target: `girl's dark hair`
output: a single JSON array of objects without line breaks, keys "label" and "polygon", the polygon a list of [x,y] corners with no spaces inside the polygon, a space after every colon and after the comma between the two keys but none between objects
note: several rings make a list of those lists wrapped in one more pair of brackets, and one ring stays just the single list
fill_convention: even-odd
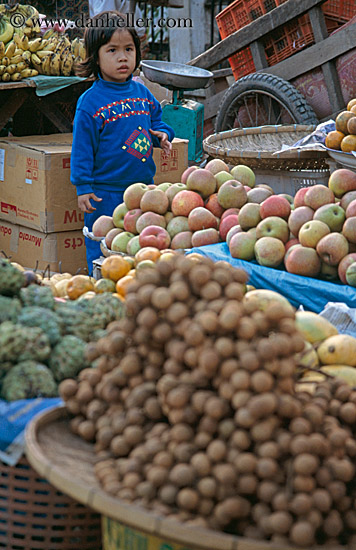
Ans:
[{"label": "girl's dark hair", "polygon": [[100,47],[109,42],[115,31],[120,30],[126,30],[131,34],[136,50],[136,59],[135,70],[139,66],[141,59],[140,40],[134,27],[124,26],[126,20],[126,16],[116,11],[104,11],[91,18],[91,26],[86,27],[84,35],[84,44],[86,51],[86,59],[82,62],[76,65],[75,70],[76,75],[83,77],[88,77],[93,75],[97,78],[100,69],[98,63],[98,54]]}]

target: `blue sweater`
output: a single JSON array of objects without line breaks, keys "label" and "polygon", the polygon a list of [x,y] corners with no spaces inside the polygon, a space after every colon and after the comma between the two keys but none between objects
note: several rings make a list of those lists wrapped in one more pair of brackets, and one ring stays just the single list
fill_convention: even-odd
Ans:
[{"label": "blue sweater", "polygon": [[71,182],[76,186],[78,195],[92,193],[94,188],[100,188],[107,191],[123,191],[131,184],[138,182],[151,184],[156,170],[152,155],[154,146],[159,148],[160,140],[149,132],[149,129],[166,132],[170,141],[174,138],[174,131],[161,120],[162,109],[159,103],[146,86],[130,78],[124,83],[107,82],[100,77],[78,100],[74,122],[71,161]]}]

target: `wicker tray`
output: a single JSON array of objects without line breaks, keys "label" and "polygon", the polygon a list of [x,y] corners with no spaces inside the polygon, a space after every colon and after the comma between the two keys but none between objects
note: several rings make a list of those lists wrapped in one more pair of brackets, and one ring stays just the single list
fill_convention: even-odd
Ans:
[{"label": "wicker tray", "polygon": [[100,515],[59,491],[37,473],[31,466],[26,458],[22,457],[18,464],[10,466],[0,462],[0,549],[12,550],[101,550],[101,530]]},{"label": "wicker tray", "polygon": [[[175,550],[301,550],[293,546],[243,538],[202,528],[194,528],[168,519],[125,502],[108,494],[101,489],[94,473],[95,456],[93,446],[72,433],[69,428],[68,416],[64,406],[39,414],[28,426],[26,433],[26,449],[28,460],[36,470],[53,484],[72,497],[104,515],[103,530],[104,550],[124,550],[144,548],[152,550],[170,549]],[[329,546],[328,550],[351,550],[351,547]],[[320,550],[320,546],[307,549],[309,550]],[[128,542],[125,546],[125,532]],[[54,546],[47,549],[53,550]]]},{"label": "wicker tray", "polygon": [[210,135],[203,142],[203,148],[212,158],[219,158],[230,164],[245,164],[251,168],[289,170],[319,170],[328,168],[325,161],[329,157],[326,151],[304,150],[282,152],[277,155],[272,154],[281,150],[283,145],[292,145],[315,130],[316,126],[312,125],[297,125],[281,126],[263,126],[255,128],[235,129]]}]

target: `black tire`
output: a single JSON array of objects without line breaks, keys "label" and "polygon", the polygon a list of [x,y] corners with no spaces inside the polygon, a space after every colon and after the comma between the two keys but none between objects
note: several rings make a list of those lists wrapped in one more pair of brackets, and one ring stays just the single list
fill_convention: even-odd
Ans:
[{"label": "black tire", "polygon": [[[315,113],[303,96],[293,85],[279,77],[264,73],[253,73],[238,80],[226,91],[216,117],[215,130],[217,132],[231,129],[235,127],[247,127],[260,126],[266,124],[288,124],[292,123],[305,124],[317,124],[318,120]],[[236,115],[244,115],[241,121],[236,125]]]}]

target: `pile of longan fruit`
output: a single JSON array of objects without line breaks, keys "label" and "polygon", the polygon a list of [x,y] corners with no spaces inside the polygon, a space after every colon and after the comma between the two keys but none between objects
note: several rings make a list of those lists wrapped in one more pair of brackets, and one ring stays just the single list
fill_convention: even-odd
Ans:
[{"label": "pile of longan fruit", "polygon": [[349,100],[347,107],[347,110],[343,111],[337,115],[335,122],[335,130],[328,133],[325,139],[325,146],[334,150],[340,150],[344,152],[349,152],[356,151],[356,98]]},{"label": "pile of longan fruit", "polygon": [[245,297],[247,274],[223,261],[216,262],[195,254],[157,262],[154,267],[142,270],[127,290],[125,318],[109,324],[107,336],[87,346],[87,356],[94,366],[81,372],[78,380],[64,380],[60,387],[60,393],[73,417],[71,421],[72,430],[94,445],[96,456],[95,472],[104,490],[132,504],[191,526],[205,527],[255,539],[266,540],[308,548],[314,544],[356,544],[355,438],[356,392],[341,381],[331,378],[318,385],[314,394],[295,392],[295,355],[304,348],[303,338],[296,329],[293,309],[273,301],[262,311],[259,304]]}]

